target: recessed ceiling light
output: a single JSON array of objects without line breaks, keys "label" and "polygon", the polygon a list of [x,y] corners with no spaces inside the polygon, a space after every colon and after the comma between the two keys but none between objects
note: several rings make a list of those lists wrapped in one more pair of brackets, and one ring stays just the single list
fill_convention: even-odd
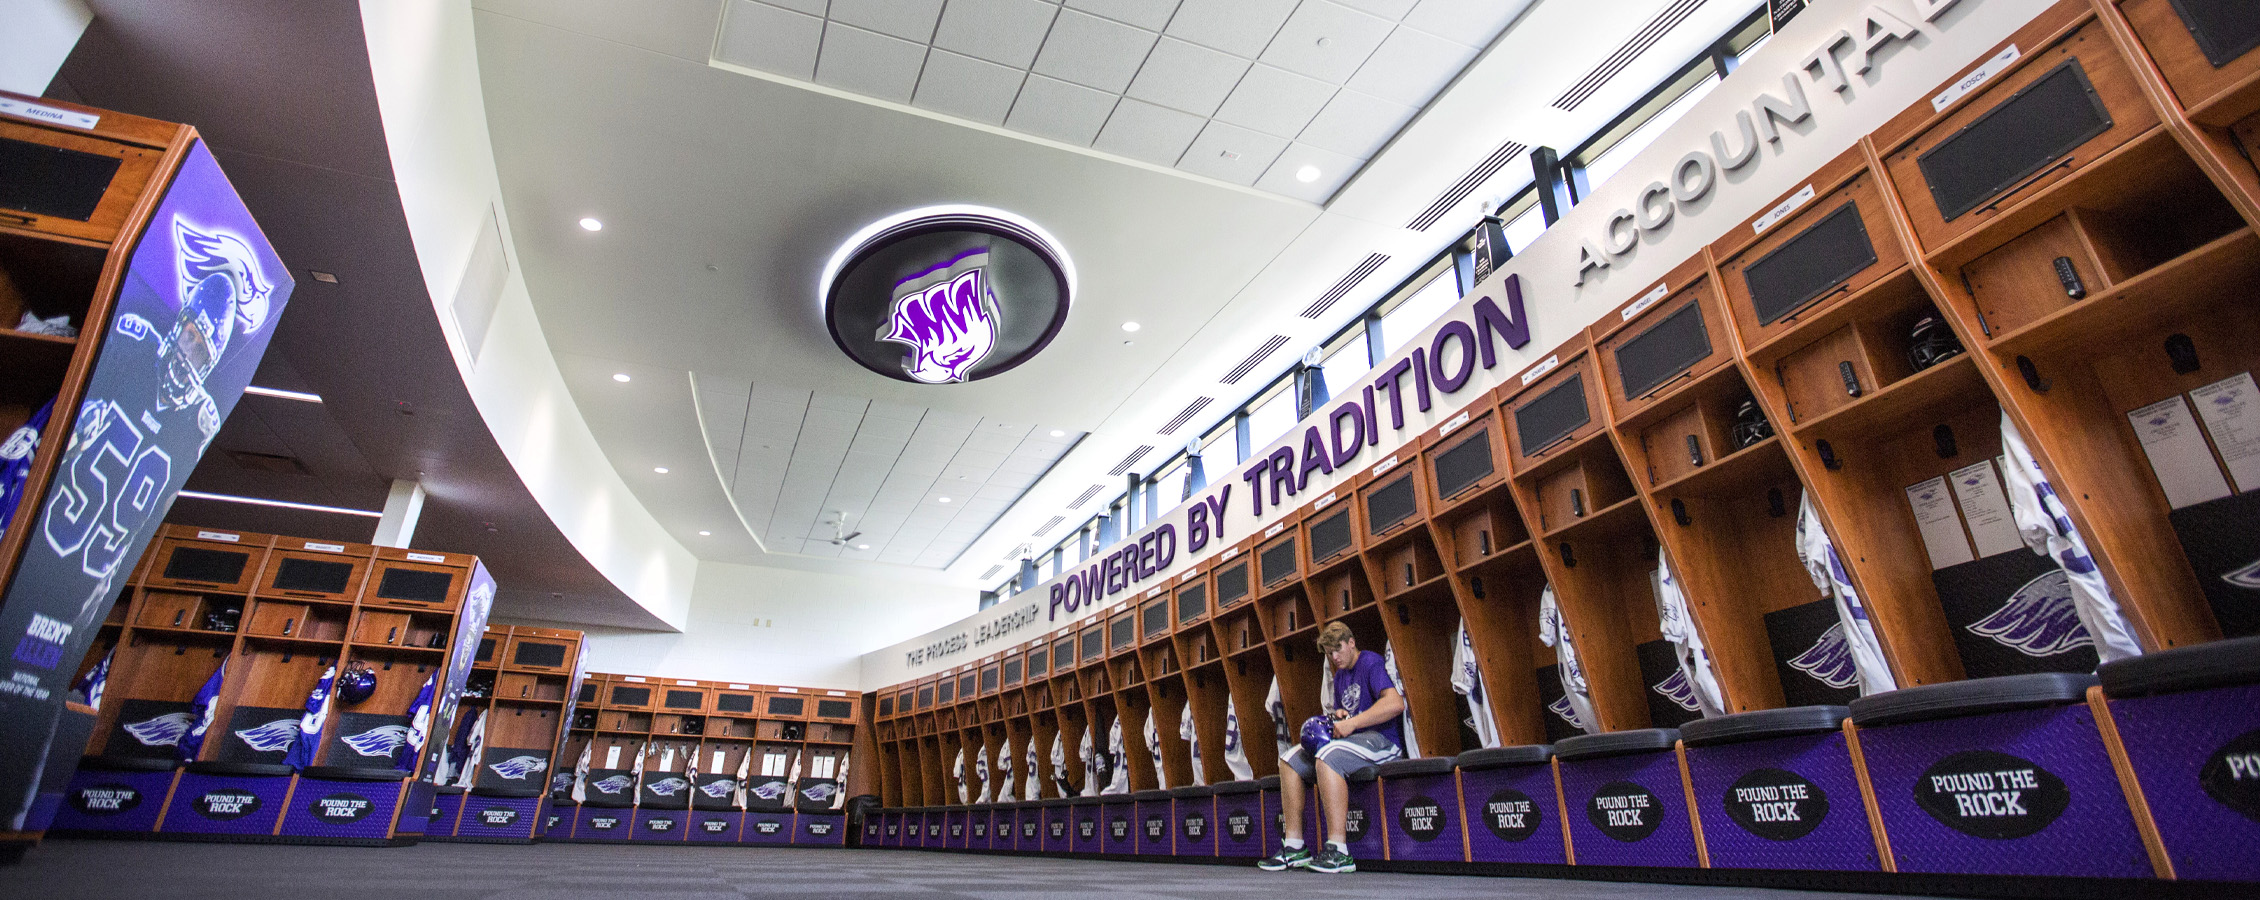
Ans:
[{"label": "recessed ceiling light", "polygon": [[592,232],[600,231],[603,226],[601,221],[592,217],[584,217],[579,220],[579,226],[585,230]]},{"label": "recessed ceiling light", "polygon": [[1134,332],[1139,331],[1142,326],[1138,322],[1132,321],[1127,321],[1121,324],[1121,329],[1126,332]]},{"label": "recessed ceiling light", "polygon": [[703,537],[707,536],[711,536],[711,531],[702,530],[698,532],[698,535]]},{"label": "recessed ceiling light", "polygon": [[186,498],[283,508],[377,518],[384,516],[381,511],[362,510],[231,495],[219,494],[187,490],[180,490],[178,496]]},{"label": "recessed ceiling light", "polygon": [[333,284],[339,283],[338,277],[332,273],[314,270],[308,270],[315,281],[324,283]]},{"label": "recessed ceiling light", "polygon": [[951,498],[946,496],[937,498],[939,503],[951,503]]},{"label": "recessed ceiling light", "polygon": [[654,467],[653,471],[658,474],[667,474],[670,472],[669,468],[661,466],[663,467]]},{"label": "recessed ceiling light", "polygon": [[323,403],[323,398],[319,395],[314,393],[294,391],[251,385],[244,388],[244,393],[265,396],[315,403]]},{"label": "recessed ceiling light", "polygon": [[1065,432],[1062,430],[1050,430],[1049,435],[1056,438],[1065,436]]},{"label": "recessed ceiling light", "polygon": [[611,378],[616,382],[627,383],[632,380],[630,375],[626,373],[614,373]]},{"label": "recessed ceiling light", "polygon": [[1316,181],[1322,174],[1321,170],[1313,165],[1304,165],[1297,170],[1294,177],[1301,183],[1310,183]]},{"label": "recessed ceiling light", "polygon": [[855,549],[862,550],[866,550],[870,549],[870,544],[857,544]]}]

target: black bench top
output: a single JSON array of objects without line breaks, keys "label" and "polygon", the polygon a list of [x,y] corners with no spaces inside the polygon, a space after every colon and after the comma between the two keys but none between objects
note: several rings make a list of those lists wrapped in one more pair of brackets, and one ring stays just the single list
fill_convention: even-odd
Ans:
[{"label": "black bench top", "polygon": [[1680,737],[1677,729],[1652,728],[1576,736],[1563,739],[1554,745],[1557,758],[1566,761],[1592,759],[1621,755],[1670,751]]},{"label": "black bench top", "polygon": [[2260,683],[2260,636],[2217,641],[2162,651],[2103,664],[2096,672],[2106,695],[2116,698],[2180,692]]},{"label": "black bench top", "polygon": [[1846,706],[1816,705],[1757,711],[1717,716],[1683,723],[1679,729],[1686,746],[1717,745],[1822,733],[1840,730],[1842,721],[1851,715]]},{"label": "black bench top", "polygon": [[1959,681],[1905,688],[1854,699],[1850,704],[1851,719],[1862,728],[1982,715],[2083,702],[2087,688],[2099,682],[2093,674],[2036,673]]},{"label": "black bench top", "polygon": [[[409,773],[389,767],[351,766],[309,766],[301,773],[308,778],[331,780],[373,782],[397,782],[409,778]],[[538,785],[522,789],[511,789],[514,793],[496,793],[494,789],[473,789],[472,793],[490,796],[528,798],[541,796],[549,791],[546,786]]]},{"label": "black bench top", "polygon": [[151,772],[170,771],[181,766],[179,761],[171,758],[124,756],[83,756],[78,767],[82,769],[117,771],[146,771]]},{"label": "black bench top", "polygon": [[257,777],[289,776],[296,773],[292,766],[276,763],[214,761],[199,761],[186,764],[186,770],[192,774]]},{"label": "black bench top", "polygon": [[1234,795],[1260,792],[1261,788],[1260,782],[1251,780],[1234,780],[1220,783],[1212,786],[1213,792],[1219,795]]},{"label": "black bench top", "polygon": [[1195,785],[1170,789],[1168,793],[1172,798],[1183,799],[1213,796],[1216,792],[1214,788],[1206,786]]},{"label": "black bench top", "polygon": [[1135,792],[1131,795],[1131,799],[1137,802],[1151,802],[1168,800],[1172,797],[1169,790],[1144,790]]},{"label": "black bench top", "polygon": [[1403,759],[1381,764],[1378,768],[1379,777],[1385,779],[1410,776],[1448,774],[1453,771],[1455,762],[1454,757],[1428,757],[1416,759]]},{"label": "black bench top", "polygon": [[1463,770],[1478,770],[1511,766],[1524,766],[1548,763],[1554,756],[1554,749],[1551,745],[1537,744],[1478,749],[1463,752],[1456,759],[1457,767]]}]

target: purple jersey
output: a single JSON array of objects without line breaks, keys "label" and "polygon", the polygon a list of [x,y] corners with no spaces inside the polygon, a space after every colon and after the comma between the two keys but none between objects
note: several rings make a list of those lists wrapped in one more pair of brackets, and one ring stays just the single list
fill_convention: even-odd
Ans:
[{"label": "purple jersey", "polygon": [[[1335,707],[1354,717],[1372,707],[1385,690],[1399,689],[1387,672],[1384,657],[1371,651],[1361,651],[1350,669],[1334,672]],[[1363,727],[1357,731],[1378,733],[1395,745],[1402,746],[1402,720],[1401,716],[1390,718],[1384,723]]]}]

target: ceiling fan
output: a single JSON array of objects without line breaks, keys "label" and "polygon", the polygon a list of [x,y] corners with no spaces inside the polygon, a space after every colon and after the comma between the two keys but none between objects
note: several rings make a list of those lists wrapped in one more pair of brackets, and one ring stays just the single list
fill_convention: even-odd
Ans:
[{"label": "ceiling fan", "polygon": [[860,537],[862,533],[860,530],[850,533],[846,533],[846,517],[844,513],[840,513],[834,523],[835,527],[835,536],[829,539],[829,543],[835,546],[846,546],[848,542]]}]

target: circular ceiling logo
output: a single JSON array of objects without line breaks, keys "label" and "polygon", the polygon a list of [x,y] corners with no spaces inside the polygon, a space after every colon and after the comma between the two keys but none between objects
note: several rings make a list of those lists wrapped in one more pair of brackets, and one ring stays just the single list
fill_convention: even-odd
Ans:
[{"label": "circular ceiling logo", "polygon": [[1063,326],[1077,281],[1072,262],[1059,243],[1035,223],[1004,211],[970,206],[942,206],[906,211],[869,224],[840,246],[825,267],[819,288],[824,318],[832,339],[847,356],[874,372],[904,381],[939,384],[973,381],[1011,371],[1043,350]]}]

